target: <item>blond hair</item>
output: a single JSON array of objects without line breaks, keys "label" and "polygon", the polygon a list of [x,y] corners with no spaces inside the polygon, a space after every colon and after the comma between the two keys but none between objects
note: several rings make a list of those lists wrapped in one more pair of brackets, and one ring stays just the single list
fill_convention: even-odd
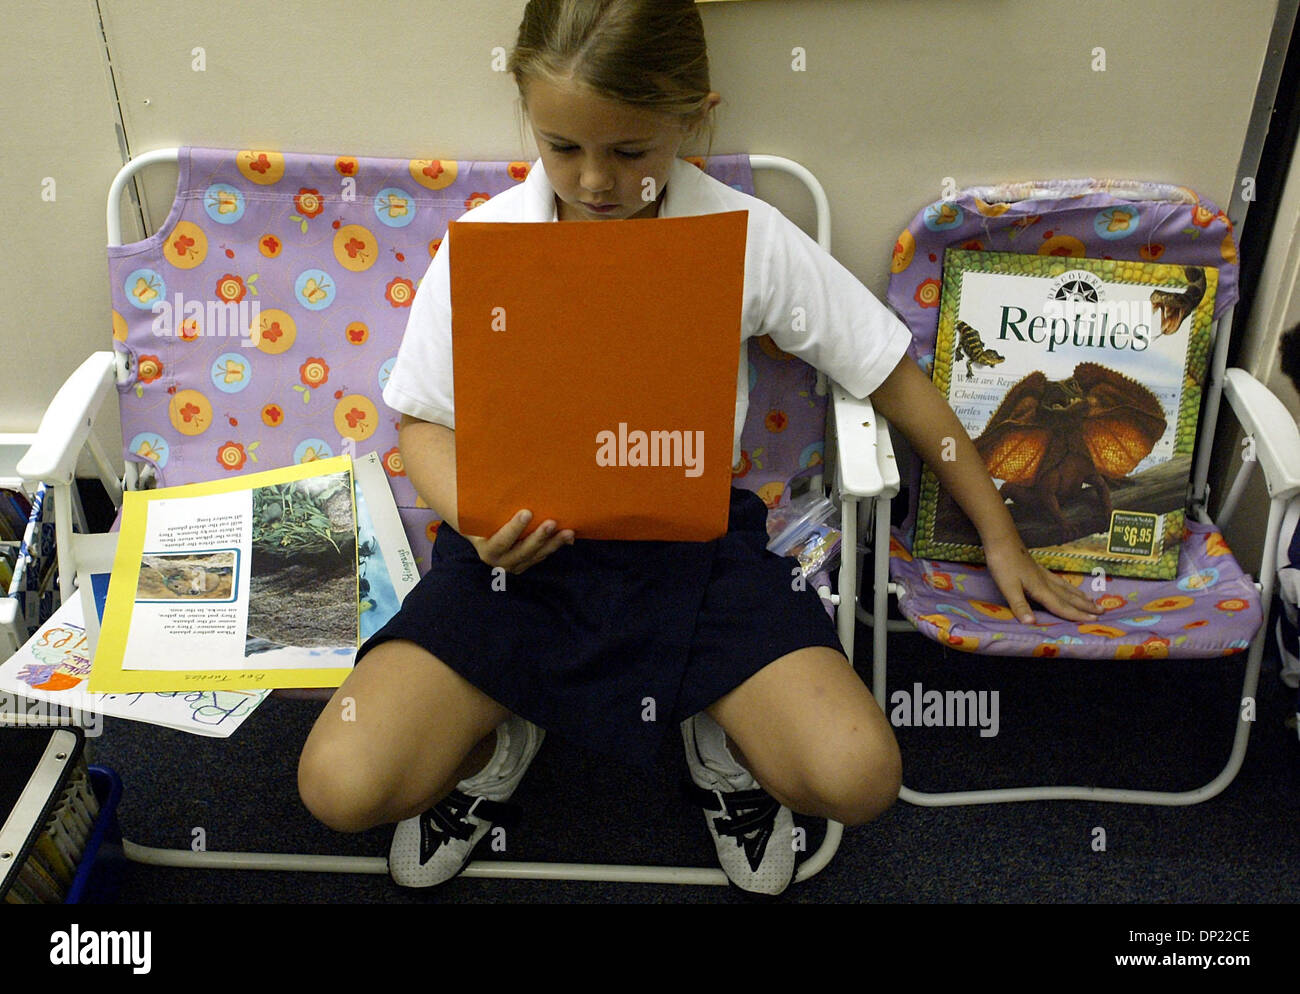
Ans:
[{"label": "blond hair", "polygon": [[525,102],[528,82],[539,79],[555,83],[573,79],[608,99],[682,118],[690,127],[706,131],[711,145],[713,124],[711,112],[708,57],[702,22],[693,0],[529,0],[520,25],[516,45],[507,63]]}]

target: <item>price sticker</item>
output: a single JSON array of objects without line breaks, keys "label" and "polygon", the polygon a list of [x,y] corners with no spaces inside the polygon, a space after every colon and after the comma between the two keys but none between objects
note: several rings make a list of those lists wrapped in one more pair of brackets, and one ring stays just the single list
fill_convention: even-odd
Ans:
[{"label": "price sticker", "polygon": [[1120,511],[1113,511],[1110,524],[1108,546],[1108,553],[1150,558],[1154,557],[1159,521],[1159,515],[1140,512]]}]

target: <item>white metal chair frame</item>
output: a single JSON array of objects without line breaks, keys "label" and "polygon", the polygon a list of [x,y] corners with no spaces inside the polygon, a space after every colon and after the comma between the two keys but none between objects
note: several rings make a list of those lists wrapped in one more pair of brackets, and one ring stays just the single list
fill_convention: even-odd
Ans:
[{"label": "white metal chair frame", "polygon": [[[1247,437],[1253,439],[1254,460],[1243,459],[1218,515],[1218,526],[1223,528],[1232,517],[1257,462],[1262,469],[1270,501],[1265,544],[1255,585],[1261,598],[1263,620],[1248,650],[1233,746],[1225,766],[1211,781],[1194,790],[1162,791],[1086,786],[1042,786],[938,792],[919,791],[903,785],[900,798],[924,807],[1040,800],[1079,800],[1175,806],[1195,804],[1218,795],[1233,780],[1244,761],[1251,725],[1244,702],[1255,699],[1275,579],[1276,555],[1283,515],[1290,499],[1300,493],[1300,433],[1291,414],[1278,398],[1246,370],[1226,367],[1234,307],[1215,324],[1216,335],[1202,413],[1192,484],[1191,513],[1208,524],[1208,477],[1221,396],[1226,397]],[[887,711],[887,633],[917,631],[908,621],[888,620],[888,597],[901,591],[889,578],[890,505],[901,489],[887,424],[880,419],[878,452],[884,488],[863,511],[874,514],[874,594],[870,612],[859,602],[855,613],[873,629],[873,691],[880,706]]]},{"label": "white metal chair frame", "polygon": [[[123,487],[93,434],[94,420],[103,403],[115,389],[116,366],[113,352],[93,353],[63,384],[47,409],[30,450],[17,467],[23,479],[47,483],[55,503],[61,597],[68,598],[75,591],[75,538],[71,518],[77,503],[75,473],[81,451],[87,449],[95,462],[99,476],[115,505],[121,504]],[[837,614],[837,629],[848,659],[853,659],[857,573],[856,558],[858,499],[884,493],[893,457],[886,433],[877,434],[871,402],[854,398],[831,383],[832,404],[828,405],[828,438],[837,424],[840,429],[833,455],[835,488],[843,502],[843,537],[839,589],[850,593]],[[167,866],[220,869],[306,870],[335,873],[388,873],[386,858],[271,853],[199,852],[154,848],[123,840],[125,854],[134,861]],[[720,868],[672,867],[598,864],[474,861],[462,872],[465,877],[478,877],[726,885],[730,882]],[[804,184],[816,205],[817,242],[825,251],[830,252],[830,209],[825,193],[817,179],[802,165],[778,156],[752,155],[751,168],[789,174]],[[110,187],[107,211],[108,245],[121,245],[120,200],[123,190],[150,164],[177,161],[180,149],[170,148],[143,153],[120,169]],[[807,879],[826,867],[842,838],[842,824],[829,820],[822,845],[798,866],[795,880]],[[135,465],[127,461],[125,487],[134,488],[138,482]],[[838,605],[841,597],[823,589],[821,595]],[[826,389],[825,377],[819,377],[818,391]],[[877,452],[877,438],[884,440],[885,450]]]}]

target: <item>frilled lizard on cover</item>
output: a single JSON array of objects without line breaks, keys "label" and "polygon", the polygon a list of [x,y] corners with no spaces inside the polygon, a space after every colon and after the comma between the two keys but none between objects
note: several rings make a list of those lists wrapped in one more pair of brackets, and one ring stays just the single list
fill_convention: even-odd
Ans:
[{"label": "frilled lizard on cover", "polygon": [[1029,374],[1010,389],[975,444],[991,476],[1005,481],[1000,494],[1026,507],[1041,507],[1057,527],[1060,545],[1091,532],[1070,527],[1061,508],[1081,499],[1085,483],[1090,486],[1107,521],[1113,509],[1108,481],[1125,478],[1151,451],[1164,433],[1167,423],[1157,396],[1136,381],[1097,363],[1080,363],[1066,380],[1050,381],[1040,370]]}]

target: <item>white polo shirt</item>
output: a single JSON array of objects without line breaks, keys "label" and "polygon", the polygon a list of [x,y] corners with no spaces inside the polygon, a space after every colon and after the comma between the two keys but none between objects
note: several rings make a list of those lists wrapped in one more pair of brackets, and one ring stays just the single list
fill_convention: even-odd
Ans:
[{"label": "white polo shirt", "polygon": [[[767,333],[778,346],[825,373],[855,396],[865,397],[880,385],[902,358],[911,339],[907,327],[848,271],[771,205],[723,184],[680,158],[672,164],[660,209],[661,217],[680,217],[740,210],[748,211],[747,238],[733,454],[733,464],[740,459],[740,439],[748,407],[747,338]],[[382,396],[389,407],[419,419],[455,428],[449,268],[450,239],[445,237],[416,293],[397,361]],[[544,222],[557,220],[555,194],[539,160],[524,181],[467,212],[466,218],[482,222]]]}]

